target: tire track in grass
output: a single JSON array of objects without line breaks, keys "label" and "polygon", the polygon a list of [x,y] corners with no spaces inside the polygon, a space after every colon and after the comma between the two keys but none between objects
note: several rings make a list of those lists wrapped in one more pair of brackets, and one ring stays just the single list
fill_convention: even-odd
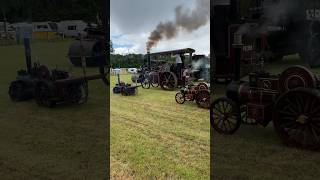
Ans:
[{"label": "tire track in grass", "polygon": [[[198,169],[199,165],[198,163],[193,163],[193,162],[195,158],[199,158],[199,155],[204,154],[208,154],[202,159],[208,160],[209,158],[209,153],[204,153],[209,151],[209,149],[208,145],[202,144],[198,144],[192,141],[183,139],[180,137],[171,136],[166,133],[156,131],[147,127],[145,127],[145,124],[136,124],[136,122],[132,122],[134,123],[125,124],[123,128],[127,129],[129,131],[133,129],[138,131],[140,135],[144,134],[143,135],[151,139],[156,145],[157,143],[162,146],[167,150],[169,154],[172,154],[172,152],[177,152],[176,156],[182,158],[178,160],[172,158],[172,156],[167,157],[172,160],[176,160],[178,164],[179,163],[189,164],[189,166],[193,167],[196,169],[204,171],[202,170],[204,169],[199,168]],[[197,150],[190,152],[190,149],[185,147],[197,147]],[[209,166],[209,162],[207,162],[208,167]],[[197,157],[194,156],[196,153]],[[186,158],[189,157],[191,158]]]},{"label": "tire track in grass", "polygon": [[[136,119],[140,117],[140,119],[144,119],[147,116],[152,116],[152,118],[157,119],[162,121],[155,121],[157,126],[161,126],[167,124],[171,126],[174,124],[174,125],[183,126],[187,128],[190,132],[201,129],[201,130],[205,130],[209,133],[209,123],[210,125],[209,118],[209,112],[207,111],[202,112],[198,113],[197,112],[191,113],[185,112],[184,109],[170,109],[166,111],[164,109],[163,111],[158,108],[154,108],[153,106],[133,106],[130,111],[126,111],[126,109],[130,109],[130,107],[123,105],[116,104],[115,107],[111,107],[111,112],[114,109],[120,110],[119,114],[125,113],[127,115],[131,114],[130,115],[130,117],[133,113],[135,117],[136,115]],[[145,108],[140,108],[143,107]]]},{"label": "tire track in grass", "polygon": [[176,123],[174,118],[169,118],[165,119],[164,120],[165,116],[161,119],[161,122],[158,121],[153,119],[153,117],[148,116],[144,116],[140,118],[138,117],[140,116],[130,112],[121,115],[121,116],[125,116],[130,118],[133,119],[139,119],[135,121],[138,121],[143,122],[150,125],[150,127],[154,127],[162,131],[166,132],[171,131],[175,131],[178,135],[192,138],[197,137],[203,139],[208,139],[209,133],[208,131],[203,131],[199,128],[196,128],[191,122],[190,125],[185,125],[185,123]]},{"label": "tire track in grass", "polygon": [[[204,173],[197,171],[197,168],[190,168],[193,167],[187,164],[191,161],[186,159],[187,156],[181,156],[178,154],[171,154],[176,153],[165,147],[163,147],[161,143],[155,139],[151,138],[148,134],[138,132],[127,126],[122,126],[117,128],[124,129],[124,133],[130,137],[124,141],[126,142],[130,142],[127,148],[135,150],[131,153],[126,151],[124,158],[122,154],[119,154],[120,158],[125,160],[131,162],[132,169],[136,169],[138,176],[144,179],[145,177],[154,178],[159,177],[159,174],[176,172],[178,177],[189,177],[185,174],[191,173],[189,178],[204,177],[209,177]],[[146,167],[148,170],[151,165],[152,169],[152,172],[149,172],[149,176],[145,176]],[[205,167],[209,167],[208,163]],[[121,147],[122,150],[125,147]],[[207,169],[202,167],[201,169]],[[145,166],[147,163],[148,167]]]},{"label": "tire track in grass", "polygon": [[[164,156],[162,155],[163,156],[156,155],[157,157],[161,157],[163,158],[171,164],[174,162],[174,166],[171,168],[176,168],[179,166],[183,166],[183,167],[193,171],[197,174],[201,174],[205,176],[205,174],[209,172],[204,168],[209,166],[209,155],[208,155],[204,157],[205,161],[208,161],[206,165],[203,168],[201,165],[201,160],[199,161],[194,161],[195,159],[199,159],[199,155],[204,154],[208,154],[206,153],[193,151],[192,153],[188,147],[197,147],[194,145],[188,145],[184,140],[183,144],[177,144],[177,140],[169,141],[166,139],[163,140],[158,138],[158,134],[154,135],[151,133],[152,131],[147,130],[144,128],[135,128],[139,130],[140,131],[132,131],[132,126],[128,126],[126,125],[121,128],[131,136],[135,134],[140,137],[139,139],[144,136],[143,140],[148,142],[144,143],[150,146],[147,146],[152,149],[156,149],[160,147],[165,149]],[[130,153],[127,152],[126,155],[130,156]],[[130,157],[125,158],[130,160]],[[147,159],[146,163],[151,161],[149,161]],[[194,156],[196,153],[197,157]],[[127,142],[128,140],[124,141]],[[169,171],[170,173],[170,168]]]}]

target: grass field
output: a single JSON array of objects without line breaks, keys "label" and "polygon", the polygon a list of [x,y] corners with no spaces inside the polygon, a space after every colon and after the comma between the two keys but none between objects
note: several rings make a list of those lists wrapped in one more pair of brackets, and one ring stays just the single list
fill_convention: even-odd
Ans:
[{"label": "grass field", "polygon": [[[198,108],[195,102],[187,102],[182,105],[177,104],[174,99],[176,91],[164,91],[159,88],[144,89],[139,88],[137,96],[126,97],[116,94],[110,94],[111,105],[111,176],[115,179],[209,179],[210,163],[210,139],[209,110]],[[131,82],[129,75],[122,75],[121,80],[127,82]],[[115,83],[116,79],[114,75],[111,79],[112,87]]]},{"label": "grass field", "polygon": [[[268,127],[241,125],[240,129],[235,134],[228,136],[223,136],[213,131],[212,135],[213,151],[213,175],[215,179],[232,179],[236,180],[247,179],[259,179],[273,180],[277,179],[281,180],[292,179],[319,179],[320,175],[320,153],[294,149],[284,146],[274,131],[272,123]],[[266,70],[273,73],[279,73],[290,65],[301,64],[299,60],[293,56],[278,62],[266,65]],[[225,85],[215,85],[215,99],[224,95]],[[319,73],[320,69],[314,69],[314,73]]]},{"label": "grass field", "polygon": [[[33,100],[19,103],[14,103],[10,101],[8,94],[8,89],[10,82],[15,79],[17,70],[25,68],[24,51],[23,46],[12,45],[10,46],[0,46],[0,53],[1,74],[0,79],[0,125],[1,129],[0,134],[0,179],[102,179],[106,176],[107,158],[106,150],[107,144],[107,99],[108,88],[100,81],[94,81],[89,83],[89,98],[88,103],[81,105],[64,105],[51,109],[40,107]],[[72,66],[66,57],[70,41],[61,41],[52,43],[45,42],[33,43],[32,48],[33,58],[52,68],[58,67],[67,70],[71,68]],[[72,68],[72,73],[76,75],[82,70],[76,68]],[[88,69],[89,73],[94,73],[99,72],[95,69]]]}]

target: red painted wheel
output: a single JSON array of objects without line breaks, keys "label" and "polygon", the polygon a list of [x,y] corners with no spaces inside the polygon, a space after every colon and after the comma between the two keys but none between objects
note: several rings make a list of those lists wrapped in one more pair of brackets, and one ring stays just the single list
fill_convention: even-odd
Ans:
[{"label": "red painted wheel", "polygon": [[198,105],[200,107],[208,109],[210,108],[210,92],[207,90],[199,90],[197,93],[195,98],[196,102]]}]

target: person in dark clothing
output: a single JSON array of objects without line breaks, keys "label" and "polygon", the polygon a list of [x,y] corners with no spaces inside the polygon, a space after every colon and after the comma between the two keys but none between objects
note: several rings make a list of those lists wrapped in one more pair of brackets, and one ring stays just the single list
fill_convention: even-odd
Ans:
[{"label": "person in dark clothing", "polygon": [[181,54],[177,54],[175,55],[176,67],[176,73],[178,78],[180,79],[181,78],[182,64]]}]

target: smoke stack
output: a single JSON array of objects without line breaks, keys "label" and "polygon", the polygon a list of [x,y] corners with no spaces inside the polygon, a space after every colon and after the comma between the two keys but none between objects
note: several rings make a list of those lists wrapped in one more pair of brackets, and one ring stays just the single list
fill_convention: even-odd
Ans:
[{"label": "smoke stack", "polygon": [[31,59],[31,54],[30,39],[28,38],[24,38],[25,55],[27,70],[27,71],[30,75],[31,71],[31,65],[32,67],[31,62],[32,64]]},{"label": "smoke stack", "polygon": [[243,44],[242,43],[242,35],[238,33],[235,33],[234,36],[234,42],[232,46],[233,46],[234,52],[234,61],[235,59],[234,68],[234,80],[236,81],[240,81],[240,75],[241,57]]},{"label": "smoke stack", "polygon": [[149,49],[147,52],[147,57],[148,69],[150,72],[151,68],[151,57]]}]

